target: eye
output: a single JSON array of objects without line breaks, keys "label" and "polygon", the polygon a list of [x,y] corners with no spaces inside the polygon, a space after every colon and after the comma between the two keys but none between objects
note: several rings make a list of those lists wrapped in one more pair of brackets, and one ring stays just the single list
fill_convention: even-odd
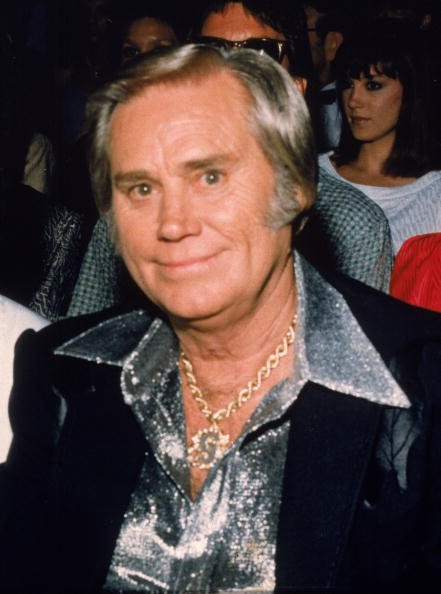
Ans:
[{"label": "eye", "polygon": [[202,179],[205,184],[211,186],[215,185],[219,183],[221,179],[221,173],[215,170],[209,170],[211,171],[204,172],[202,176]]},{"label": "eye", "polygon": [[151,194],[152,190],[151,186],[146,183],[142,183],[137,185],[130,188],[129,193],[130,196],[136,199],[140,199],[145,197]]},{"label": "eye", "polygon": [[379,90],[383,88],[383,86],[381,83],[374,80],[368,80],[366,83],[366,89],[370,91],[375,91]]},{"label": "eye", "polygon": [[122,57],[124,60],[128,60],[133,58],[139,54],[140,52],[138,48],[132,45],[127,45],[123,47],[122,52]]}]

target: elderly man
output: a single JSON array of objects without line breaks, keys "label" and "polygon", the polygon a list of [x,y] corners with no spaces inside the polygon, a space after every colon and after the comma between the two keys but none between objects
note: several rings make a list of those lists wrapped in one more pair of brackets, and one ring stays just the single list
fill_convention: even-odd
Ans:
[{"label": "elderly man", "polygon": [[[341,272],[383,291],[388,291],[392,260],[389,226],[383,212],[377,205],[358,190],[329,176],[326,172],[320,170],[317,201],[311,213],[307,227],[298,242],[298,246],[311,261],[322,268]],[[311,60],[305,25],[302,4],[264,0],[224,1],[205,2],[205,10],[199,15],[199,23],[195,24],[193,37],[196,42],[218,46],[238,48],[247,47],[268,53],[290,72],[300,90],[304,92],[311,69]],[[99,310],[117,303],[126,298],[132,299],[137,297],[126,277],[109,239],[105,220],[101,219],[96,226],[84,260],[71,302],[68,314],[72,316]]]},{"label": "elderly man", "polygon": [[59,322],[39,332],[25,334],[18,345],[16,366],[20,371],[10,407],[15,436],[3,474],[0,583],[26,591],[85,592],[105,591],[178,592],[256,591],[391,587],[437,576],[441,563],[439,401],[441,320],[437,314],[412,308],[346,277],[325,280],[305,259],[292,253],[293,227],[314,203],[317,176],[311,127],[306,105],[287,72],[271,59],[250,50],[234,52],[190,44],[139,60],[94,96],[88,110],[93,142],[91,169],[99,210],[109,218],[120,253],[140,289],[159,310],[154,320],[144,310],[107,312]]}]

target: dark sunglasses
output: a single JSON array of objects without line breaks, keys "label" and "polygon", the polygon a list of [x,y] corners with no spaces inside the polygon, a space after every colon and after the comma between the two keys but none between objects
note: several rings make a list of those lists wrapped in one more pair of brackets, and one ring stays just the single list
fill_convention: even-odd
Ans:
[{"label": "dark sunglasses", "polygon": [[221,38],[208,36],[198,36],[191,39],[192,43],[202,44],[224,49],[244,48],[248,49],[252,49],[261,53],[265,53],[275,60],[280,63],[285,55],[288,42],[285,40],[281,40],[266,38],[250,38],[240,41],[232,41]]}]

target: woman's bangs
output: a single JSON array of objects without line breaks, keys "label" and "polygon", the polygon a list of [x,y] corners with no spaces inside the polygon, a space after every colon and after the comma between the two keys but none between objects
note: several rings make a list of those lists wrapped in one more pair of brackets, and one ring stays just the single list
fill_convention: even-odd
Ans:
[{"label": "woman's bangs", "polygon": [[397,62],[392,58],[387,58],[385,59],[378,56],[373,56],[365,57],[359,56],[351,61],[345,70],[344,78],[349,79],[355,79],[359,80],[361,77],[372,78],[372,70],[377,74],[386,76],[395,79],[399,78],[399,70]]}]

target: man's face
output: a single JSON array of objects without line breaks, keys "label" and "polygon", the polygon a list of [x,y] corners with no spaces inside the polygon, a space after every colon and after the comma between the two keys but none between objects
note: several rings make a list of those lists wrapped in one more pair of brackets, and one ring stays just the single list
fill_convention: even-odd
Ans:
[{"label": "man's face", "polygon": [[[231,3],[227,4],[224,11],[211,13],[204,22],[200,34],[204,36],[216,37],[232,41],[241,41],[252,38],[264,38],[282,40],[286,40],[285,36],[268,25],[256,19],[253,15],[246,11],[241,3]],[[290,64],[286,54],[280,64],[289,71]]]},{"label": "man's face", "polygon": [[267,223],[269,205],[274,193],[274,172],[248,126],[248,96],[242,86],[226,72],[207,77],[204,81],[152,87],[128,102],[117,107],[111,121],[109,148],[113,189],[113,209],[119,247],[128,269],[145,294],[174,318],[203,320],[224,317],[229,321],[255,311],[292,272],[290,264],[290,226],[272,230]]},{"label": "man's face", "polygon": [[325,15],[324,13],[320,13],[314,8],[306,4],[305,7],[305,12],[309,42],[315,77],[321,87],[326,85],[333,80],[332,65],[336,57],[337,52],[340,46],[343,42],[343,35],[341,31],[335,30],[328,31],[324,37],[318,36],[317,26]]}]

